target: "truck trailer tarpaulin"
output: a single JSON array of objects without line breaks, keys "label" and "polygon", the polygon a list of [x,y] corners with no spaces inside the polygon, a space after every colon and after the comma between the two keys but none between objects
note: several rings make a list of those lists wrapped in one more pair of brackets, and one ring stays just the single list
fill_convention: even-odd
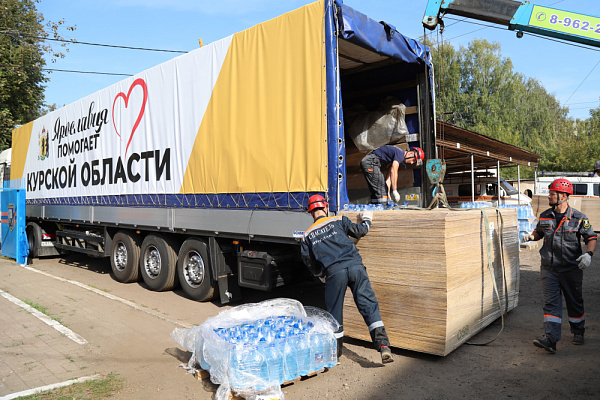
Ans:
[{"label": "truck trailer tarpaulin", "polygon": [[[348,204],[368,201],[369,191],[359,166],[362,154],[348,133],[358,108],[374,113],[390,98],[404,107],[405,133],[397,144],[424,148],[427,158],[436,158],[434,114],[433,69],[428,48],[400,33],[390,24],[377,22],[338,1],[320,0],[195,50],[117,83],[18,128],[13,133],[10,186],[26,189],[27,236],[33,258],[70,251],[110,257],[113,274],[118,281],[131,282],[141,278],[151,290],[169,290],[179,282],[187,296],[197,300],[208,300],[217,292],[225,304],[235,297],[238,286],[267,290],[287,283],[303,268],[299,255],[299,240],[313,221],[306,211],[309,196],[319,193],[327,198],[332,214],[339,214]],[[430,203],[433,189],[419,167],[402,171],[407,177],[399,191],[411,205],[424,206]],[[250,259],[243,254],[261,254],[265,257]]]},{"label": "truck trailer tarpaulin", "polygon": [[304,209],[309,194],[326,193],[334,212],[349,202],[345,185],[344,128],[339,106],[341,102],[335,29],[340,29],[345,41],[377,53],[381,59],[390,57],[414,66],[430,65],[427,49],[418,43],[338,2],[318,1],[193,51],[138,74],[51,113],[16,130],[13,139],[13,165],[11,180],[21,180],[13,185],[28,188],[27,204],[78,204],[119,206],[220,207],[256,209]]}]

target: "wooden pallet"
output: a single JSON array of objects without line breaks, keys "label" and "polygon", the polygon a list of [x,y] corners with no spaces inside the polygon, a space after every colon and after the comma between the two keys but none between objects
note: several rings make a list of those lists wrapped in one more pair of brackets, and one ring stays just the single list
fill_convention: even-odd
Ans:
[{"label": "wooden pallet", "polygon": [[324,368],[319,371],[315,371],[310,373],[307,375],[299,377],[293,380],[284,382],[281,386],[288,386],[293,384],[299,381],[309,379],[315,376],[328,370],[327,368]]},{"label": "wooden pallet", "polygon": [[[305,376],[300,376],[293,380],[284,382],[281,386],[283,387],[288,386],[294,384],[299,381],[309,379],[321,373],[326,372],[329,368],[324,368],[319,371],[312,372]],[[198,368],[195,372],[194,376],[199,380],[210,380],[210,375],[209,371]],[[230,393],[228,400],[244,400],[246,397],[235,395]],[[253,395],[257,394],[256,392],[252,392]]]}]

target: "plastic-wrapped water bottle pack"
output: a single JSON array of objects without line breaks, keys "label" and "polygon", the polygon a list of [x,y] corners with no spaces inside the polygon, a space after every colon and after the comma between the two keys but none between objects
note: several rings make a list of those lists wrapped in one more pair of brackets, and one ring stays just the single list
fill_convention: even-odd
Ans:
[{"label": "plastic-wrapped water bottle pack", "polygon": [[481,208],[494,207],[493,203],[489,202],[482,201],[478,201],[476,202],[461,202],[460,204],[460,208],[465,209],[476,209]]},{"label": "plastic-wrapped water bottle pack", "polygon": [[348,204],[344,206],[343,211],[372,211],[385,210],[389,210],[395,207],[398,207],[398,204],[392,202],[385,205],[383,204]]},{"label": "plastic-wrapped water bottle pack", "polygon": [[224,311],[200,325],[190,329],[175,329],[171,335],[174,340],[193,353],[188,366],[195,369],[195,364],[199,364],[201,368],[210,372],[210,378],[213,383],[221,385],[217,393],[217,397],[226,399],[231,390],[249,398],[260,396],[282,399],[281,384],[337,364],[337,344],[333,334],[339,326],[336,320],[326,311],[313,307],[303,307],[299,301],[288,299],[274,299],[259,303],[247,304]]},{"label": "plastic-wrapped water bottle pack", "polygon": [[498,208],[516,208],[517,210],[518,221],[519,231],[519,241],[521,241],[524,236],[532,232],[535,228],[537,223],[537,219],[533,213],[533,209],[530,205],[525,206],[521,205],[503,205]]}]

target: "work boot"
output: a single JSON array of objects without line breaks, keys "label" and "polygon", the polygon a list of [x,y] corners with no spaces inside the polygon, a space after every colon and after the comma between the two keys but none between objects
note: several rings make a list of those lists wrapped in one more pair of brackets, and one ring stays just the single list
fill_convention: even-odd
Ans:
[{"label": "work boot", "polygon": [[393,358],[392,353],[389,347],[387,346],[381,346],[380,351],[382,362],[383,363],[390,363],[394,361]]},{"label": "work boot", "polygon": [[583,345],[584,343],[584,338],[583,334],[574,334],[572,341],[573,344],[578,345]]},{"label": "work boot", "polygon": [[533,343],[536,347],[543,348],[549,352],[553,354],[556,353],[556,344],[549,340],[546,336],[543,336],[539,339],[535,339],[534,338]]},{"label": "work boot", "polygon": [[377,351],[381,351],[382,346],[390,347],[390,343],[384,326],[380,326],[371,330],[370,334],[374,347]]}]

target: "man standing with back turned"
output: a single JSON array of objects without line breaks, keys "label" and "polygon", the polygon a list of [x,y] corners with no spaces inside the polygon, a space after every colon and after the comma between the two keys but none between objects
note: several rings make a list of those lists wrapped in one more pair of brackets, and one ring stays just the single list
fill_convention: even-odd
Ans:
[{"label": "man standing with back turned", "polygon": [[[573,333],[572,343],[578,345],[584,345],[585,320],[584,305],[582,293],[583,270],[590,265],[592,256],[597,244],[597,237],[588,219],[584,214],[568,205],[568,196],[573,194],[573,185],[566,179],[556,179],[550,184],[548,197],[551,208],[543,212],[533,233],[523,237],[522,242],[544,239],[543,245],[540,250],[541,258],[541,274],[544,302],[544,326],[545,334],[542,338],[533,340],[533,344],[552,353],[556,353],[556,343],[561,339],[561,327],[563,306],[562,301],[563,295],[566,303],[571,333]],[[580,240],[583,236],[587,252],[582,254]]]},{"label": "man standing with back turned", "polygon": [[328,203],[322,195],[314,195],[309,198],[308,209],[314,219],[314,223],[304,234],[301,244],[301,251],[303,260],[310,272],[325,282],[325,301],[327,309],[341,326],[335,334],[337,341],[337,353],[339,358],[342,350],[343,336],[343,308],[346,289],[350,287],[356,304],[369,330],[375,349],[379,351],[383,363],[393,362],[393,357],[389,347],[390,343],[383,323],[380,316],[379,305],[372,288],[362,259],[355,245],[348,236],[358,239],[367,234],[370,228],[373,215],[373,211],[366,211],[360,214],[361,223],[357,224],[351,222],[349,218],[345,216],[328,217]]}]

